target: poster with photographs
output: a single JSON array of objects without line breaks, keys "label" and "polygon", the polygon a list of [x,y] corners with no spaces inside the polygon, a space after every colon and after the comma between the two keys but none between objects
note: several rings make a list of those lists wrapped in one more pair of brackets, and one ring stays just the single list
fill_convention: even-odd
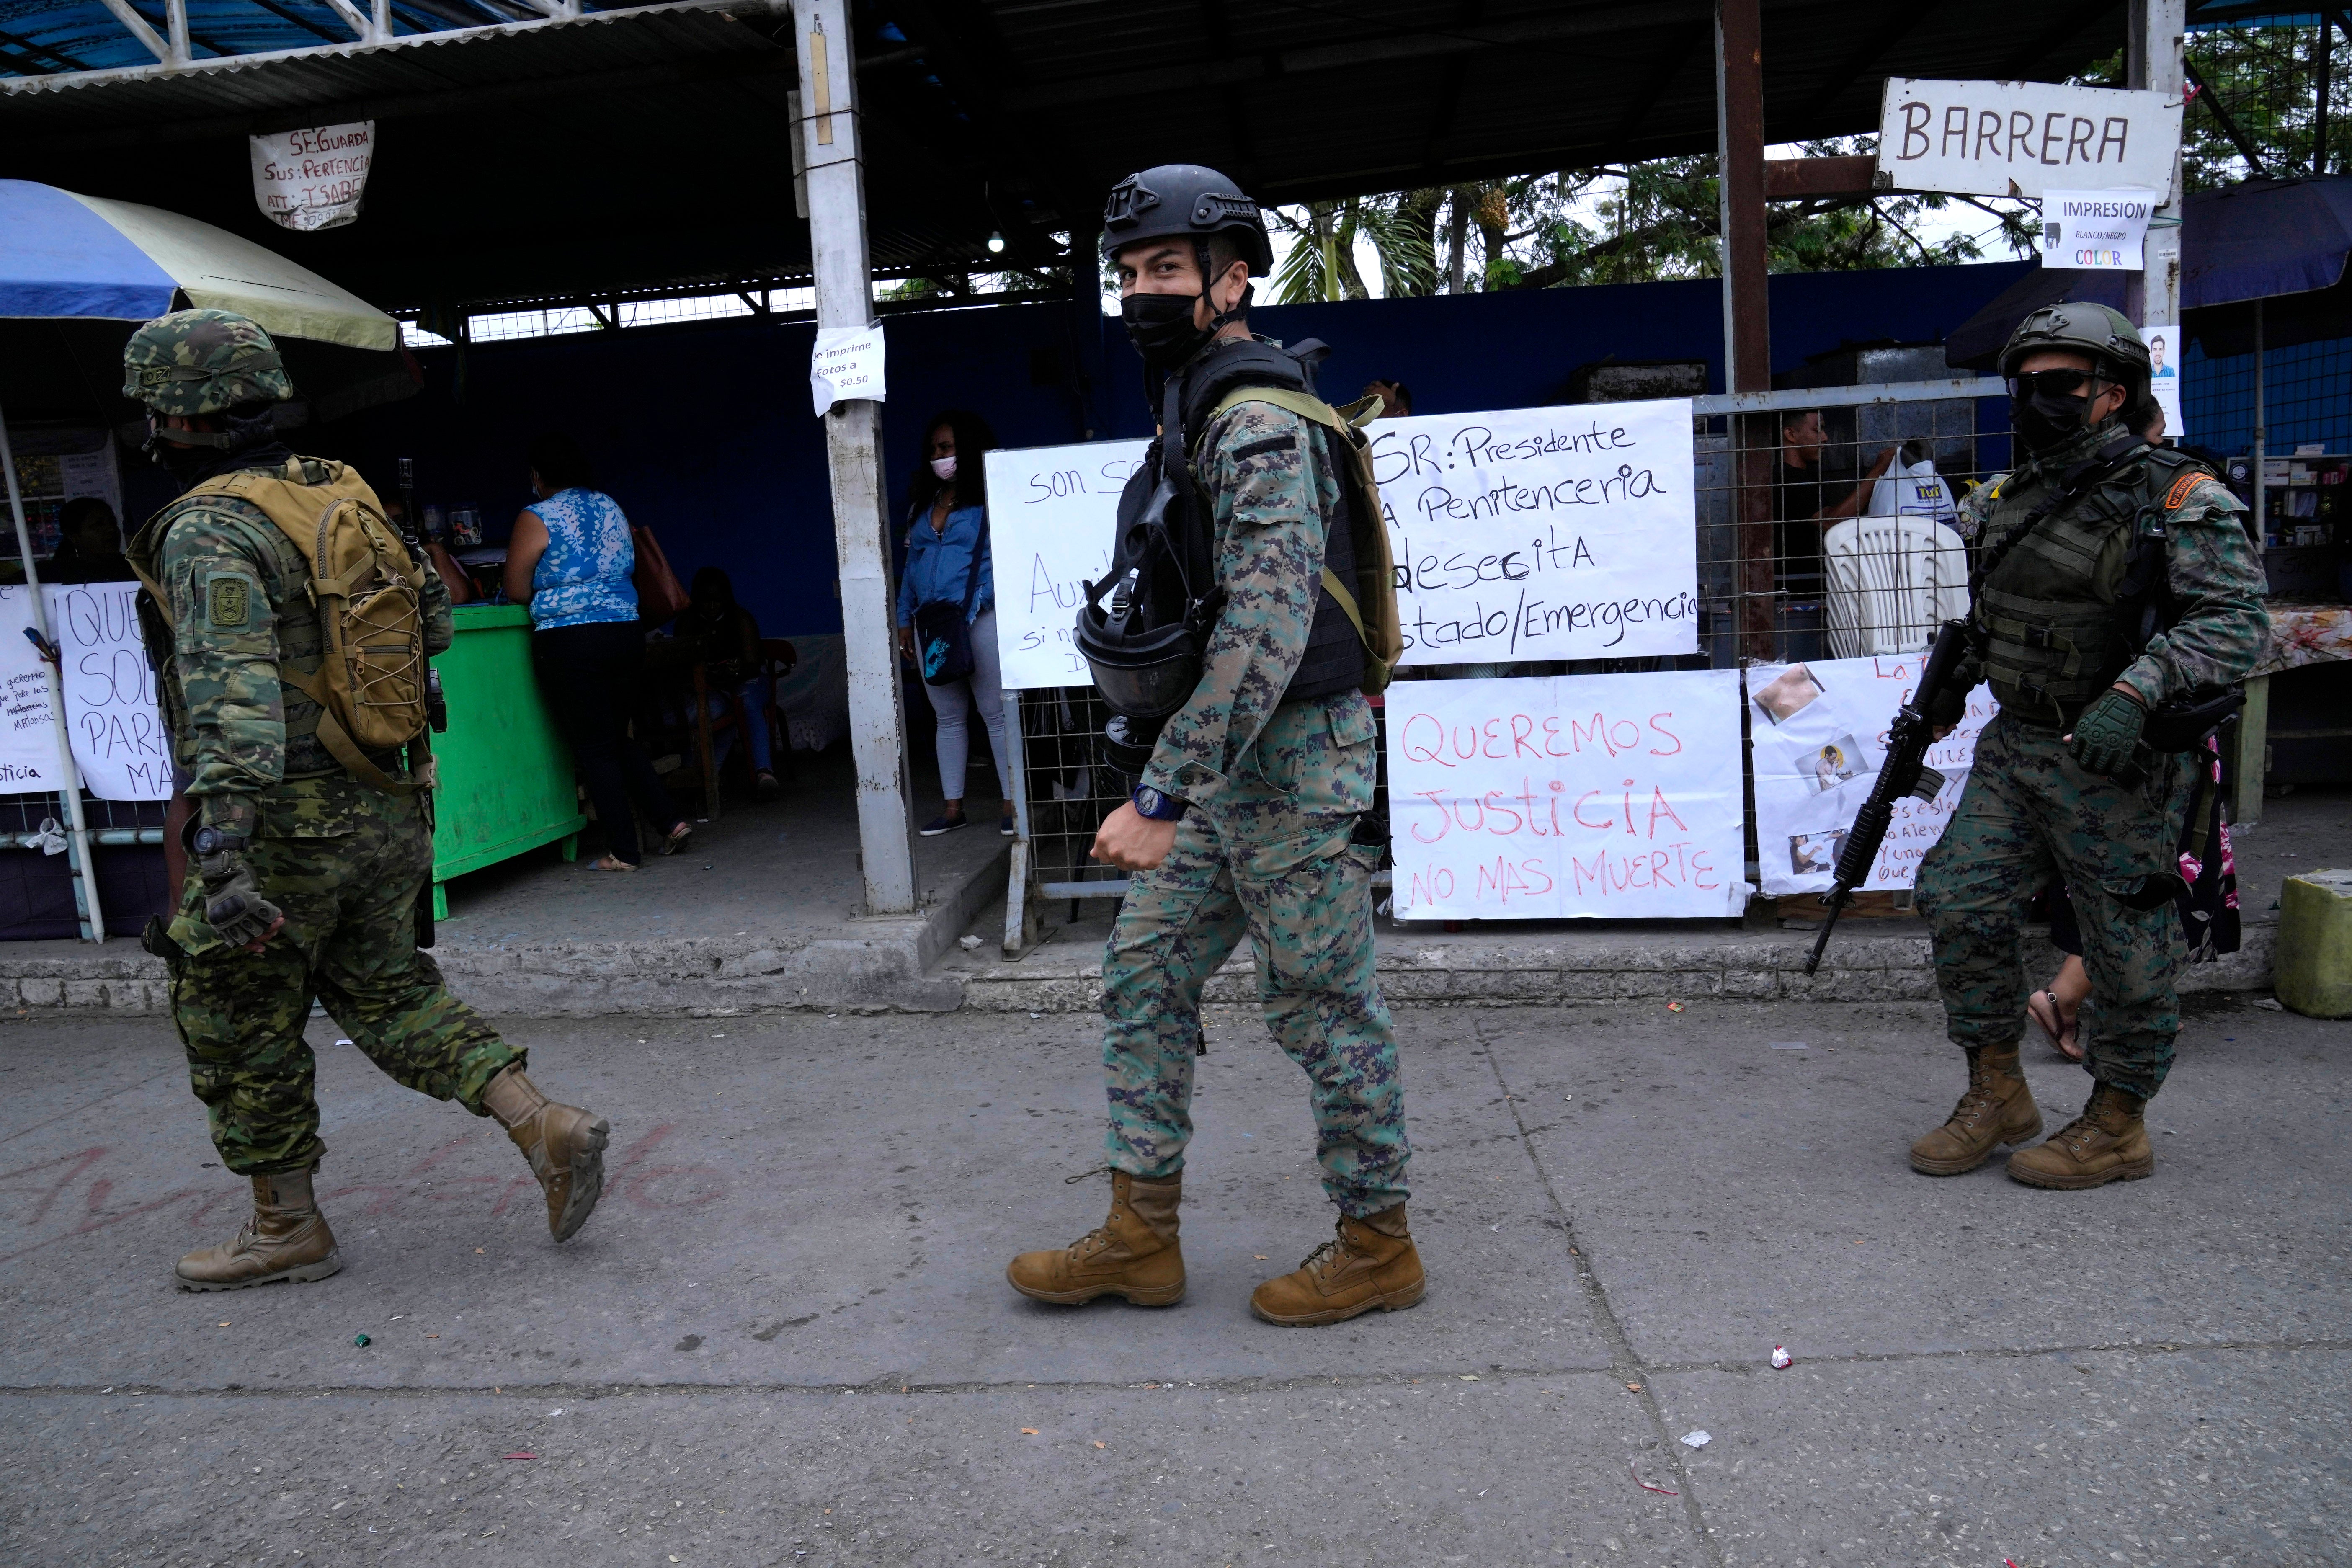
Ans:
[{"label": "poster with photographs", "polygon": [[[1856,814],[1876,784],[1895,712],[1915,689],[1925,654],[1752,666],[1746,672],[1761,889],[1773,895],[1826,891]],[[1978,735],[1998,709],[1988,686],[1970,693],[1967,716],[1952,734],[1930,748],[1926,763],[1948,780],[1932,803],[1907,796],[1899,802],[1865,890],[1905,889],[1914,886],[1920,860],[1940,837],[1966,783]]]}]

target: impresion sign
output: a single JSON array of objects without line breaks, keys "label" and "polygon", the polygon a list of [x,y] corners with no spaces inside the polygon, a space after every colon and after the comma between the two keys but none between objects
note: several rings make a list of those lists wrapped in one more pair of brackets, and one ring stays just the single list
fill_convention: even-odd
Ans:
[{"label": "impresion sign", "polygon": [[2149,192],[2159,205],[2170,199],[2181,132],[2182,104],[2159,92],[2030,82],[1955,81],[1890,78],[1885,85],[1877,166],[1897,190],[2040,197],[2050,190],[2138,188]]}]

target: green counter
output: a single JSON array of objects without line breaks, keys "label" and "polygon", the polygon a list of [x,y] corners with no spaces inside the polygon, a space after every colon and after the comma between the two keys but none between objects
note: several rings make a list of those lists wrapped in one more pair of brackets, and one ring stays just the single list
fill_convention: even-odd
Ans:
[{"label": "green counter", "polygon": [[521,605],[467,605],[456,608],[454,644],[433,662],[442,676],[449,728],[432,738],[438,773],[434,871],[436,918],[446,914],[446,881],[562,838],[566,860],[575,858],[578,834],[587,820],[579,808],[572,759],[538,687],[531,662],[530,613]]}]

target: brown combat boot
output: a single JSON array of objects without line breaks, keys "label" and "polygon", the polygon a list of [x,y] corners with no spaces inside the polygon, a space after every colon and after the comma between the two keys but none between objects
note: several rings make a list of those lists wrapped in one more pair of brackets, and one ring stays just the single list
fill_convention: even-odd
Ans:
[{"label": "brown combat boot", "polygon": [[2007,1163],[2008,1175],[2021,1183],[2053,1189],[2086,1189],[2118,1180],[2137,1180],[2153,1173],[2153,1152],[2143,1121],[2145,1100],[2139,1096],[2105,1081],[2097,1082],[2081,1114],[2045,1142],[2013,1153]]},{"label": "brown combat boot", "polygon": [[335,1240],[314,1199],[310,1170],[252,1174],[255,1213],[234,1241],[192,1252],[182,1258],[175,1268],[175,1284],[183,1290],[211,1291],[236,1289],[283,1280],[296,1282],[326,1279],[341,1269]]},{"label": "brown combat boot", "polygon": [[1408,1229],[1405,1205],[1364,1218],[1340,1217],[1334,1239],[1325,1242],[1293,1272],[1264,1282],[1252,1294],[1251,1308],[1259,1319],[1283,1326],[1323,1325],[1342,1321],[1374,1309],[1397,1311],[1418,1304],[1424,1291],[1424,1273]]},{"label": "brown combat boot", "polygon": [[1909,1151],[1914,1170],[1931,1175],[1952,1175],[1970,1172],[1987,1161],[2000,1145],[2024,1143],[2041,1133],[2042,1120],[2021,1073],[2017,1041],[1968,1048],[1969,1084],[1945,1124],[1917,1140]]},{"label": "brown combat boot", "polygon": [[510,1139],[525,1153],[546,1194],[550,1230],[558,1242],[567,1240],[580,1229],[600,1199],[602,1187],[602,1157],[609,1137],[609,1122],[587,1110],[552,1102],[539,1091],[518,1066],[510,1066],[493,1079],[483,1093],[484,1105],[509,1131]]},{"label": "brown combat boot", "polygon": [[1006,1279],[1019,1293],[1037,1300],[1067,1305],[1082,1304],[1107,1294],[1118,1294],[1135,1306],[1169,1306],[1181,1300],[1185,1291],[1185,1275],[1179,1238],[1181,1172],[1152,1180],[1113,1170],[1113,1203],[1106,1222],[1065,1249],[1022,1253],[1007,1267]]}]

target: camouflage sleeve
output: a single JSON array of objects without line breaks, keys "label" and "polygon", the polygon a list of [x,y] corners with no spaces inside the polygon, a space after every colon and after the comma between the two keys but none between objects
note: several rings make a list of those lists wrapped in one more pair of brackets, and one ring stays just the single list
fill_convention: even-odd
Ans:
[{"label": "camouflage sleeve", "polygon": [[421,605],[425,649],[428,658],[439,655],[449,647],[454,638],[454,618],[447,587],[429,558],[419,551],[417,563],[422,571]]},{"label": "camouflage sleeve", "polygon": [[1995,473],[1971,488],[1958,504],[1958,515],[1954,524],[1955,531],[1973,547],[1982,539],[1985,525],[1998,501],[2000,488],[2009,476],[2005,473]]},{"label": "camouflage sleeve", "polygon": [[2184,490],[2177,484],[2165,512],[2169,586],[2179,617],[2169,629],[2158,635],[2120,678],[2149,707],[2242,679],[2259,661],[2269,641],[2269,621],[2263,601],[2265,575],[2239,516],[2247,509],[2216,479],[2196,475]]},{"label": "camouflage sleeve", "polygon": [[1167,723],[1141,783],[1202,807],[1214,805],[1233,771],[1274,712],[1304,654],[1318,596],[1327,521],[1339,492],[1306,419],[1267,403],[1244,403],[1212,423],[1202,439],[1200,478],[1213,507],[1218,550],[1217,575],[1229,598],[1209,640],[1202,679],[1185,706]]},{"label": "camouflage sleeve", "polygon": [[194,753],[194,772],[186,793],[201,804],[204,823],[235,832],[251,832],[257,810],[256,795],[282,780],[285,736],[275,614],[266,586],[264,558],[247,522],[228,512],[200,508],[185,513],[169,528],[158,562],[174,626],[173,665],[184,700]]}]

